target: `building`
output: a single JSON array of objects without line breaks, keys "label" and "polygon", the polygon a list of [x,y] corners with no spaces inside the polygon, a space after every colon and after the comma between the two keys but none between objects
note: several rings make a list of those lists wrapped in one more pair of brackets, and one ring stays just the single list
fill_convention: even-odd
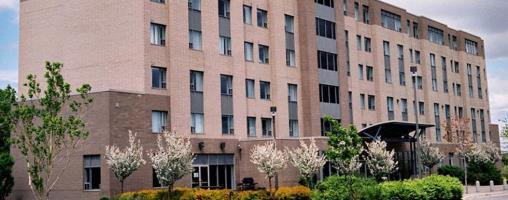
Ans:
[{"label": "building", "polygon": [[[146,150],[153,148],[157,134],[163,129],[175,130],[179,134],[191,137],[196,155],[195,172],[178,183],[185,186],[220,188],[233,188],[245,177],[252,177],[262,186],[268,184],[249,162],[250,147],[271,139],[276,132],[279,143],[290,148],[298,145],[298,138],[319,137],[320,146],[324,149],[326,140],[322,133],[329,127],[322,119],[327,114],[346,124],[353,124],[365,130],[388,125],[396,130],[398,125],[413,127],[416,111],[427,139],[439,145],[451,164],[458,164],[451,146],[443,141],[440,123],[453,115],[470,117],[476,142],[490,141],[489,130],[490,117],[484,46],[483,40],[477,36],[454,29],[425,17],[413,15],[398,7],[376,0],[242,0],[191,0],[168,1],[164,0],[110,1],[99,0],[77,1],[48,0],[44,1],[26,0],[20,2],[20,81],[29,73],[42,75],[44,60],[64,62],[63,74],[73,87],[87,82],[92,85],[95,101],[85,115],[91,134],[81,150],[74,155],[72,164],[52,194],[58,199],[96,199],[118,193],[121,187],[103,161],[104,146],[111,144],[123,145],[128,143],[127,131],[132,130],[138,133]],[[156,187],[151,167],[147,164],[126,180],[125,191]],[[28,198],[30,194],[23,165],[18,162],[14,172],[16,183],[13,198]],[[280,174],[280,185],[295,185],[299,179],[295,168],[289,168]],[[417,101],[413,96],[413,88],[410,66],[417,66]],[[272,121],[271,106],[277,106],[275,127]],[[320,176],[325,176],[333,171],[327,165]],[[408,155],[407,146],[402,145],[401,154]]]}]

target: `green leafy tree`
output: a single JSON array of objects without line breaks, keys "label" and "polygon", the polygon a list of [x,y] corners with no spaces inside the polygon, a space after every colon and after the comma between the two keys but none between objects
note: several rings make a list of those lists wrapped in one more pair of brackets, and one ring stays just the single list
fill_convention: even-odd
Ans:
[{"label": "green leafy tree", "polygon": [[353,126],[346,128],[342,127],[339,122],[329,116],[325,116],[325,122],[330,124],[331,130],[325,133],[329,137],[328,144],[328,148],[325,154],[327,159],[331,162],[338,168],[341,173],[346,175],[348,179],[349,190],[350,198],[355,199],[353,184],[353,174],[357,172],[361,165],[359,161],[360,154],[363,152],[362,139],[359,135],[357,129]]},{"label": "green leafy tree", "polygon": [[46,62],[45,83],[45,90],[41,90],[41,84],[37,81],[37,77],[31,74],[27,76],[27,83],[22,85],[27,88],[26,95],[20,96],[20,103],[16,106],[15,111],[17,119],[17,126],[16,133],[13,138],[14,145],[18,148],[26,163],[27,168],[27,172],[30,182],[29,184],[36,200],[49,199],[50,193],[69,165],[72,153],[76,150],[78,145],[82,140],[86,139],[89,134],[85,127],[85,122],[81,119],[81,115],[87,105],[92,102],[92,98],[88,94],[92,87],[86,83],[76,90],[78,95],[75,97],[71,97],[71,87],[69,83],[65,82],[64,78],[61,74],[62,64]]},{"label": "green leafy tree", "polygon": [[10,148],[9,141],[11,132],[13,128],[14,123],[14,115],[12,109],[16,102],[16,93],[14,89],[9,86],[5,89],[0,89],[0,200],[4,200],[9,194],[12,190],[14,184],[14,180],[11,174],[14,161],[10,154]]}]

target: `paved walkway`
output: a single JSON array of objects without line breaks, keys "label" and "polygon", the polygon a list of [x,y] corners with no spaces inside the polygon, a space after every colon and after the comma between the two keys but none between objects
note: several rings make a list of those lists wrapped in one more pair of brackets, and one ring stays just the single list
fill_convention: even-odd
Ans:
[{"label": "paved walkway", "polygon": [[463,198],[464,200],[483,199],[487,200],[508,199],[508,185],[506,188],[507,190],[504,190],[504,188],[502,185],[498,185],[493,187],[491,192],[490,186],[480,186],[478,189],[474,186],[468,186],[468,192],[467,194],[465,193]]}]

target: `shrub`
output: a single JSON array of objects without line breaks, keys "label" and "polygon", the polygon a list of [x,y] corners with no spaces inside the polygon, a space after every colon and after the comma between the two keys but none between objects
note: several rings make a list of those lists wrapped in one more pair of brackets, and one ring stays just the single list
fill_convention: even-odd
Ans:
[{"label": "shrub", "polygon": [[494,181],[495,184],[500,184],[502,183],[502,179],[500,171],[499,171],[493,163],[489,162],[472,162],[468,163],[468,183],[473,184],[474,184],[477,179],[479,181],[481,185],[489,185],[490,180]]},{"label": "shrub", "polygon": [[309,188],[302,186],[296,186],[294,187],[283,187],[279,188],[275,194],[275,199],[280,200],[310,200],[310,195],[311,191]]},{"label": "shrub", "polygon": [[[341,176],[331,176],[317,184],[316,189],[312,193],[312,199],[321,199],[325,200],[330,199],[340,200],[345,199],[350,199],[349,186],[348,182],[347,177]],[[379,186],[375,180],[361,177],[352,177],[353,185],[352,183],[353,191],[353,196],[357,199],[380,199],[381,193]]]},{"label": "shrub", "polygon": [[112,200],[190,200],[194,199],[194,191],[193,189],[185,188],[177,188],[173,190],[171,195],[169,199],[168,198],[168,193],[167,189],[159,189],[143,190],[135,192],[128,192],[121,194],[116,197],[112,198]]},{"label": "shrub", "polygon": [[[258,200],[269,199],[270,197],[270,195],[268,191],[264,190],[247,190],[243,191],[235,192],[233,200]],[[280,189],[282,189],[281,187]]]},{"label": "shrub", "polygon": [[391,181],[380,184],[380,187],[382,191],[382,199],[391,200],[403,200],[426,199],[456,200],[462,199],[463,187],[460,181],[456,177],[446,176],[434,175],[421,179],[410,180],[400,181]]},{"label": "shrub", "polygon": [[464,170],[461,168],[457,166],[450,165],[446,165],[439,167],[438,170],[437,169],[439,175],[447,175],[449,176],[458,178],[463,184],[464,180]]},{"label": "shrub", "polygon": [[501,174],[504,178],[508,179],[508,166],[503,166],[502,171],[501,169]]}]

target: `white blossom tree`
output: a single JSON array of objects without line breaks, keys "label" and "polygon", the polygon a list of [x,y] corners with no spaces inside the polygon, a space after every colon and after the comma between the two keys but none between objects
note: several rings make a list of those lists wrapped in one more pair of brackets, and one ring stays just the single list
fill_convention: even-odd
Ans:
[{"label": "white blossom tree", "polygon": [[466,153],[466,157],[469,161],[479,163],[491,162],[494,163],[500,160],[501,157],[499,148],[492,143],[474,143],[471,149]]},{"label": "white blossom tree", "polygon": [[420,157],[422,165],[429,169],[429,173],[433,167],[441,162],[443,158],[443,155],[442,155],[437,147],[433,147],[428,141],[424,140],[422,140],[419,145]]},{"label": "white blossom tree", "polygon": [[176,136],[176,133],[166,131],[157,137],[157,148],[155,152],[152,150],[148,153],[152,166],[161,185],[164,185],[168,186],[168,195],[171,195],[174,183],[188,174],[192,172],[192,163],[194,159],[194,156],[192,152],[191,143],[189,138],[180,138]]},{"label": "white blossom tree", "polygon": [[309,145],[306,144],[304,140],[300,140],[300,147],[292,151],[286,148],[286,151],[293,166],[297,168],[304,180],[308,187],[312,187],[312,179],[313,175],[317,172],[326,164],[326,160],[324,155],[320,155],[319,150],[316,144],[314,139],[312,138]]},{"label": "white blossom tree", "polygon": [[366,144],[367,150],[366,163],[370,172],[375,176],[377,180],[381,180],[380,178],[388,175],[397,169],[397,161],[394,160],[394,156],[395,152],[386,150],[387,145],[386,142],[380,140],[376,140]]},{"label": "white blossom tree", "polygon": [[264,174],[268,178],[269,184],[270,194],[273,198],[272,186],[271,182],[273,177],[281,170],[285,168],[287,160],[285,155],[283,151],[277,150],[275,143],[276,142],[270,141],[262,145],[257,145],[252,149],[250,157],[250,161],[257,167],[258,171]]},{"label": "white blossom tree", "polygon": [[137,134],[133,134],[129,130],[129,146],[125,147],[122,152],[119,147],[114,145],[112,146],[106,146],[105,155],[106,162],[108,166],[113,172],[118,180],[121,184],[121,193],[123,193],[125,179],[129,176],[135,171],[142,165],[146,164],[146,162],[143,158],[143,148],[141,145],[139,140],[136,141]]}]

